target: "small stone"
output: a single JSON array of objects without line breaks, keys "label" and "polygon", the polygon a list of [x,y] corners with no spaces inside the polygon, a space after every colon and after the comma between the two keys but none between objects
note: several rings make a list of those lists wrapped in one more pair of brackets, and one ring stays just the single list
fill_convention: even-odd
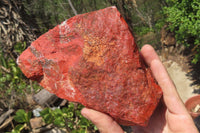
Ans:
[{"label": "small stone", "polygon": [[37,117],[30,119],[30,124],[33,130],[34,129],[39,128],[43,126],[44,125],[45,125],[44,121],[43,121],[42,117]]},{"label": "small stone", "polygon": [[33,109],[32,114],[33,112],[33,116],[38,117],[40,117],[40,113],[43,109],[39,107],[35,109]]},{"label": "small stone", "polygon": [[154,79],[149,68],[146,67],[143,60],[140,56],[137,46],[127,24],[115,7],[109,7],[104,9],[88,13],[75,16],[63,22],[62,23],[41,36],[35,41],[22,53],[18,59],[18,64],[24,74],[30,79],[38,81],[45,89],[61,98],[76,102],[80,102],[87,107],[109,114],[115,120],[120,124],[128,126],[138,124],[136,125],[146,126],[162,95],[161,89],[157,84]]}]

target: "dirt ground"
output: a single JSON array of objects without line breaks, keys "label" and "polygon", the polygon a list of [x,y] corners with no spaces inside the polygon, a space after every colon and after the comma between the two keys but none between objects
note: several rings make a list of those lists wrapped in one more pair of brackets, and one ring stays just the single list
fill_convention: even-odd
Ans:
[{"label": "dirt ground", "polygon": [[193,75],[191,75],[191,73],[195,73],[199,75],[200,73],[196,72],[196,71],[191,65],[188,61],[188,57],[186,57],[182,55],[171,55],[167,58],[169,59],[164,59],[160,56],[161,59],[169,74],[175,85],[180,96],[184,103],[188,98],[189,98],[194,95],[197,95],[198,93],[199,88],[200,90],[200,86],[197,82],[196,84]]},{"label": "dirt ground", "polygon": [[190,97],[196,94],[193,93],[193,92],[195,88],[195,86],[191,86],[192,82],[190,78],[188,77],[186,72],[182,70],[182,66],[181,66],[177,63],[171,60],[169,60],[162,63],[165,65],[165,66],[169,74],[175,85],[180,96],[184,103],[189,97]]}]

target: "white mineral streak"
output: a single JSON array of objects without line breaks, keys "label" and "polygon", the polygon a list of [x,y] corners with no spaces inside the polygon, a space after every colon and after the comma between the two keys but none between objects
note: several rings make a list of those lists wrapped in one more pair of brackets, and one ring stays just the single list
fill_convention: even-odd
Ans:
[{"label": "white mineral streak", "polygon": [[76,93],[76,92],[72,84],[72,83],[68,77],[67,84],[68,85],[67,88],[71,93],[69,93],[66,91],[65,91],[67,94],[68,96],[70,94],[71,97],[74,97]]},{"label": "white mineral streak", "polygon": [[20,62],[19,60],[19,56],[18,55],[16,62],[18,66]]},{"label": "white mineral streak", "polygon": [[60,43],[66,43],[70,42],[70,39],[66,37],[68,33],[70,33],[71,30],[70,29],[69,25],[67,24],[67,20],[66,20],[59,25],[59,29]]},{"label": "white mineral streak", "polygon": [[56,90],[58,90],[57,85],[57,83],[54,84]]},{"label": "white mineral streak", "polygon": [[58,26],[62,27],[66,25],[67,24],[67,20],[64,21]]},{"label": "white mineral streak", "polygon": [[116,9],[116,6],[111,6],[110,8]]},{"label": "white mineral streak", "polygon": [[[57,82],[59,84],[63,87],[61,88],[60,88],[64,94],[56,94],[59,96],[59,95],[63,95],[59,97],[67,98],[66,97],[73,99],[74,99],[74,97],[76,94],[76,92],[72,84],[71,85],[71,81],[68,79],[66,80],[61,80]],[[64,95],[64,97],[62,96]]]}]

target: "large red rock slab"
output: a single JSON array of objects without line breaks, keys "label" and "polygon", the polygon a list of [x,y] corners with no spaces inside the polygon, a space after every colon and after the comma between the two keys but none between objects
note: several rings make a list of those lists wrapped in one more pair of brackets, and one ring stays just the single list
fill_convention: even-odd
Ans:
[{"label": "large red rock slab", "polygon": [[44,88],[62,98],[81,103],[87,107],[106,113],[113,117],[118,122],[123,125],[132,125],[137,124],[142,126],[146,126],[162,95],[162,91],[155,81],[151,73],[150,69],[145,66],[140,56],[132,35],[125,21],[115,7],[110,7],[100,10],[75,16],[67,20],[41,36],[35,41],[22,53],[18,59],[18,64],[24,74],[29,78],[38,81]]}]

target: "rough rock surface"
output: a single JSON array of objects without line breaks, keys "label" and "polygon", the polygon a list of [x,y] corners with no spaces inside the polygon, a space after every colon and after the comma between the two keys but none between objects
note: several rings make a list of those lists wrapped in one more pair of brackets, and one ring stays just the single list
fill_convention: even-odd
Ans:
[{"label": "rough rock surface", "polygon": [[35,41],[31,45],[28,49],[24,51],[18,59],[18,65],[26,76],[31,79],[36,80],[46,89],[52,93],[54,93],[59,97],[72,101],[79,102],[88,107],[108,114],[114,118],[119,123],[123,125],[132,125],[137,124],[142,126],[146,126],[149,119],[156,107],[162,94],[160,87],[156,83],[153,78],[150,69],[145,66],[142,59],[140,58],[138,50],[133,37],[125,21],[115,7],[110,7],[104,9],[72,17],[41,36]]}]

